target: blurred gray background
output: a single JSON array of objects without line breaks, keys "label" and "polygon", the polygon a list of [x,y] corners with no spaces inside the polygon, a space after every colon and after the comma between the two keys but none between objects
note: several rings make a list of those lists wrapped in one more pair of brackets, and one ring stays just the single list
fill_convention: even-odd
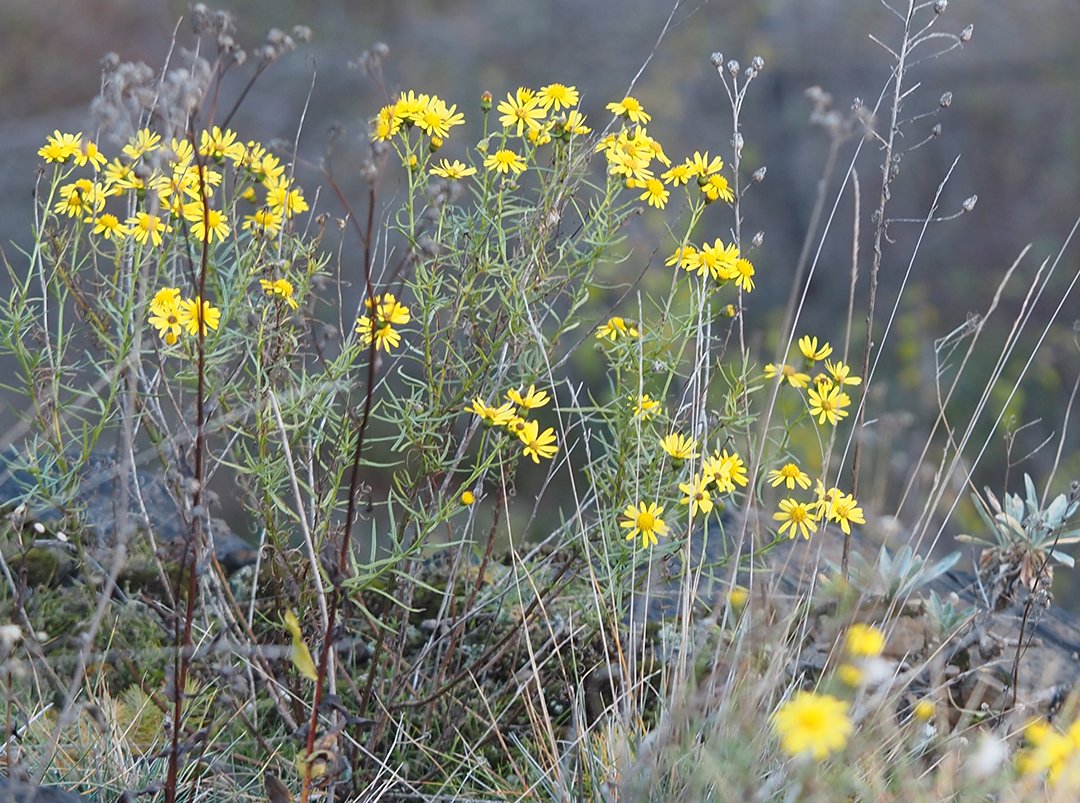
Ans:
[{"label": "blurred gray background", "polygon": [[[771,353],[777,310],[786,297],[829,144],[823,133],[808,124],[807,86],[822,86],[845,112],[857,96],[872,104],[889,78],[890,60],[868,34],[895,45],[899,22],[879,0],[721,0],[682,3],[675,12],[669,0],[550,0],[522,3],[497,0],[397,0],[337,1],[228,0],[217,5],[236,14],[240,43],[254,49],[269,27],[310,26],[315,37],[263,76],[233,123],[243,138],[292,139],[312,80],[314,88],[300,148],[299,177],[310,199],[320,179],[316,169],[336,126],[340,132],[335,158],[336,177],[359,205],[366,122],[384,101],[374,86],[347,64],[378,40],[391,48],[385,67],[387,88],[434,92],[477,120],[477,99],[485,89],[500,97],[518,85],[577,84],[591,122],[605,124],[604,103],[620,98],[649,55],[653,55],[634,91],[655,117],[650,129],[676,161],[697,148],[730,158],[730,126],[726,96],[708,57],[716,50],[745,64],[760,54],[767,66],[751,90],[742,117],[747,171],[766,164],[769,176],[746,201],[747,232],[764,231],[766,244],[755,256],[760,287],[749,300],[753,339]],[[943,92],[954,95],[949,111],[910,126],[905,143],[915,144],[940,122],[941,136],[903,158],[891,216],[921,218],[954,157],[962,156],[943,196],[940,214],[954,213],[968,196],[980,196],[975,210],[953,222],[930,227],[886,348],[872,413],[891,425],[871,461],[883,513],[888,511],[934,417],[934,341],[987,307],[997,282],[1026,242],[1036,246],[1005,297],[1003,309],[976,355],[972,381],[961,388],[952,409],[956,422],[965,422],[1039,262],[1058,249],[1080,209],[1077,193],[1080,152],[1080,23],[1075,0],[1034,0],[1017,3],[952,0],[937,29],[957,33],[971,23],[975,34],[966,48],[920,63],[911,75],[923,85],[904,105],[906,118],[934,110]],[[53,129],[90,132],[86,107],[99,88],[101,56],[108,51],[159,68],[186,3],[166,0],[4,0],[0,56],[0,233],[5,257],[16,271],[29,238],[37,148]],[[1037,356],[1008,411],[1012,428],[1021,428],[1010,459],[989,417],[979,433],[992,444],[976,471],[976,482],[1000,488],[1008,466],[1049,438],[1051,444],[1009,470],[1010,489],[1019,490],[1019,472],[1029,470],[1042,482],[1052,466],[1069,394],[1080,365],[1074,328],[1080,305],[1074,296]],[[847,300],[852,208],[845,197],[810,293],[803,329],[834,340],[842,335],[837,315]],[[888,312],[911,253],[915,227],[897,226],[883,266],[879,321]],[[863,270],[870,264],[869,216],[879,189],[877,148],[868,144],[857,167],[863,190]],[[1033,319],[1047,321],[1080,261],[1071,249]],[[1080,436],[1068,434],[1054,491],[1080,476]],[[1017,377],[1043,326],[1026,335],[1006,378]],[[726,236],[730,219],[717,208],[700,238]],[[239,92],[247,75],[236,74],[225,84],[226,108]],[[445,155],[461,157],[470,135],[456,135]],[[0,419],[6,429],[19,406],[8,398]],[[322,194],[320,210],[340,214],[329,193]],[[181,23],[179,44],[191,46],[190,24]],[[995,416],[1012,382],[996,393]],[[851,141],[840,161],[846,166],[856,142]],[[653,247],[661,228],[642,236]]]}]

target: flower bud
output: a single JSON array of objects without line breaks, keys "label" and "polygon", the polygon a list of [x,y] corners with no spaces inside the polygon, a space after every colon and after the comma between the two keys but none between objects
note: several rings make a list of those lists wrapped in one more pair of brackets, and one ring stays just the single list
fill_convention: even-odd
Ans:
[{"label": "flower bud", "polygon": [[486,113],[492,108],[492,95],[490,91],[484,91],[481,96],[480,106],[482,111]]}]

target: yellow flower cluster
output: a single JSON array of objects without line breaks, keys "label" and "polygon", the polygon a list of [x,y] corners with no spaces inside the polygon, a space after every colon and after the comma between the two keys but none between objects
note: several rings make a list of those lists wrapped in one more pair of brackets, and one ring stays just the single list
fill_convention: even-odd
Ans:
[{"label": "yellow flower cluster", "polygon": [[407,324],[411,319],[410,309],[399,302],[393,294],[387,293],[383,295],[364,299],[368,312],[358,318],[355,330],[360,336],[362,345],[369,346],[374,340],[376,352],[381,347],[388,353],[394,348],[400,345],[400,333],[393,327]]},{"label": "yellow flower cluster", "polygon": [[633,324],[629,324],[621,317],[615,317],[610,318],[596,330],[595,337],[600,340],[606,339],[615,342],[619,337],[628,338],[635,338],[639,336],[639,331]]},{"label": "yellow flower cluster", "polygon": [[[95,143],[77,134],[54,133],[37,153],[47,162],[62,165],[91,166],[94,178],[79,178],[58,187],[59,200],[52,211],[92,226],[91,233],[105,240],[121,241],[129,237],[141,245],[162,246],[165,235],[173,232],[182,221],[196,239],[208,243],[224,240],[230,233],[230,222],[225,211],[215,201],[215,193],[223,182],[223,174],[215,169],[230,163],[239,182],[247,185],[236,194],[257,203],[256,185],[265,191],[260,209],[245,217],[243,228],[255,234],[277,235],[286,219],[309,209],[302,193],[285,177],[285,166],[257,142],[241,143],[233,131],[216,127],[200,132],[198,151],[189,140],[172,139],[166,148],[159,134],[147,128],[139,130],[122,149],[122,156],[108,160]],[[123,220],[105,209],[109,197],[124,198],[132,194],[143,208]],[[146,203],[150,195],[156,196],[156,203]]]},{"label": "yellow flower cluster", "polygon": [[490,406],[477,396],[466,410],[475,414],[488,426],[502,427],[518,438],[523,447],[523,455],[531,458],[534,463],[540,463],[540,458],[551,459],[558,451],[554,429],[550,427],[540,433],[538,421],[526,419],[529,411],[546,406],[552,400],[547,391],[537,389],[531,384],[526,392],[513,389],[506,392],[507,401],[498,406]]},{"label": "yellow flower cluster", "polygon": [[747,292],[753,291],[754,287],[755,268],[749,260],[741,256],[740,249],[733,243],[726,245],[717,237],[711,244],[707,242],[703,243],[700,248],[688,243],[677,248],[675,252],[668,257],[665,264],[670,267],[677,266],[688,272],[695,272],[702,277],[707,275],[720,284],[732,282],[739,288]]},{"label": "yellow flower cluster", "polygon": [[377,141],[389,141],[403,129],[407,130],[416,127],[431,139],[437,148],[448,138],[451,128],[464,123],[464,115],[458,112],[456,105],[447,106],[437,95],[417,94],[412,90],[400,94],[397,101],[382,108],[373,121],[372,138]]},{"label": "yellow flower cluster", "polygon": [[220,310],[196,295],[193,299],[182,299],[179,288],[167,287],[158,291],[151,301],[149,322],[158,332],[167,345],[174,345],[183,331],[192,336],[201,333],[204,338],[208,329],[217,330],[221,316]]},{"label": "yellow flower cluster", "polygon": [[1080,790],[1080,720],[1075,721],[1064,734],[1042,719],[1028,723],[1023,733],[1026,747],[1017,756],[1017,768],[1023,775],[1041,775],[1045,773],[1048,781],[1058,791],[1065,789],[1075,792]]},{"label": "yellow flower cluster", "polygon": [[[819,424],[823,425],[827,422],[835,426],[842,419],[847,417],[852,398],[842,389],[846,386],[858,386],[862,378],[851,375],[851,368],[842,361],[832,362],[829,358],[833,350],[828,341],[820,345],[816,336],[803,335],[798,343],[803,359],[803,371],[789,364],[776,365],[771,363],[764,365],[764,375],[766,379],[779,377],[793,388],[808,389],[807,399],[810,416],[817,418]],[[825,371],[816,373],[812,378],[810,373],[819,361],[824,361]]]},{"label": "yellow flower cluster", "polygon": [[[778,511],[772,515],[774,520],[783,522],[778,531],[781,535],[787,533],[791,539],[801,533],[806,540],[817,531],[817,525],[822,522],[837,523],[846,535],[851,535],[851,524],[865,524],[864,514],[856,499],[835,487],[826,490],[820,479],[816,484],[815,499],[811,501],[802,501],[792,498],[781,500]],[[809,477],[794,464],[789,463],[781,469],[770,471],[766,476],[774,487],[787,482],[789,489],[793,489],[795,482],[805,489],[809,484]]]}]

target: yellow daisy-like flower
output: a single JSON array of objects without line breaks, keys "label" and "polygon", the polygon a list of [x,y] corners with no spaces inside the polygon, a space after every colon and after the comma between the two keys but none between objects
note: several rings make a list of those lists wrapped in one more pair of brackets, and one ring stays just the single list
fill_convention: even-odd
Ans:
[{"label": "yellow daisy-like flower", "polygon": [[300,189],[293,188],[287,178],[268,178],[262,183],[266,191],[266,204],[272,211],[283,214],[285,218],[290,218],[296,214],[308,211],[309,207]]},{"label": "yellow daisy-like flower", "polygon": [[160,147],[161,139],[160,135],[147,128],[143,128],[136,132],[135,136],[122,148],[123,154],[133,161],[135,161],[145,154],[152,152]]},{"label": "yellow daisy-like flower", "polygon": [[274,280],[260,279],[259,282],[261,287],[268,295],[281,297],[293,310],[298,309],[298,303],[293,296],[294,290],[292,283],[286,279],[282,278]]},{"label": "yellow daisy-like flower", "polygon": [[794,490],[796,483],[804,490],[809,488],[811,483],[810,477],[801,470],[797,464],[793,463],[788,463],[778,470],[772,470],[767,473],[766,478],[774,488],[784,483],[788,490]]},{"label": "yellow daisy-like flower", "polygon": [[110,213],[105,213],[98,216],[92,220],[93,225],[92,234],[99,235],[106,240],[115,239],[119,241],[125,238],[129,233],[127,227],[120,223],[119,219],[114,215]]},{"label": "yellow daisy-like flower", "polygon": [[808,691],[799,691],[790,700],[779,707],[772,717],[773,724],[780,738],[781,749],[791,757],[808,753],[816,760],[822,760],[844,748],[853,729],[849,714],[849,704],[832,696]]},{"label": "yellow daisy-like flower", "polygon": [[736,263],[740,256],[739,248],[733,243],[725,246],[720,238],[716,238],[712,244],[703,243],[700,252],[700,261],[699,274],[703,274],[706,269],[713,279],[720,282],[731,280],[737,278]]},{"label": "yellow daisy-like flower", "polygon": [[800,532],[807,541],[812,533],[817,531],[817,520],[815,514],[811,511],[812,503],[801,503],[794,499],[785,499],[780,501],[778,512],[773,514],[773,520],[785,522],[780,526],[778,533],[782,536],[790,527],[789,537],[794,539]]},{"label": "yellow daisy-like flower", "polygon": [[522,431],[518,433],[518,437],[524,445],[523,454],[531,458],[534,463],[539,463],[541,458],[549,459],[557,453],[556,437],[553,428],[549,427],[543,433],[539,433],[539,424],[535,421],[528,421]]},{"label": "yellow daisy-like flower", "polygon": [[622,101],[609,103],[605,108],[613,113],[614,115],[624,117],[632,122],[640,124],[648,123],[651,119],[651,115],[646,112],[642,104],[635,97],[627,96]]},{"label": "yellow daisy-like flower", "polygon": [[443,158],[440,163],[430,169],[430,174],[450,180],[457,180],[477,173],[476,168],[468,166],[457,160],[451,162],[447,159]]},{"label": "yellow daisy-like flower", "polygon": [[660,443],[665,452],[674,460],[680,461],[689,459],[693,454],[697,447],[696,440],[682,435],[678,433],[672,433],[661,438]]},{"label": "yellow daisy-like flower", "polygon": [[866,524],[863,512],[857,501],[852,495],[836,494],[828,505],[827,510],[827,519],[832,522],[839,523],[843,532],[847,535],[851,534],[851,523],[860,524]]},{"label": "yellow daisy-like flower", "polygon": [[658,544],[657,535],[667,535],[667,527],[664,521],[660,517],[663,512],[664,508],[654,503],[639,502],[636,508],[633,504],[627,506],[623,513],[624,520],[620,521],[620,527],[629,530],[624,540],[631,541],[640,533],[643,549]]},{"label": "yellow daisy-like flower", "polygon": [[148,239],[155,248],[163,243],[163,234],[172,232],[172,226],[165,223],[160,216],[144,212],[140,212],[127,219],[126,223],[133,238],[140,244],[146,244]]},{"label": "yellow daisy-like flower", "polygon": [[684,165],[687,169],[690,176],[703,180],[723,169],[724,163],[721,157],[717,156],[710,159],[708,151],[703,154],[695,150],[693,157],[687,159]]},{"label": "yellow daisy-like flower", "polygon": [[782,381],[788,382],[793,388],[806,388],[810,381],[810,377],[807,373],[798,372],[793,366],[786,364],[779,366],[769,363],[764,366],[764,374],[765,378],[770,379],[774,378],[778,375],[782,376]]},{"label": "yellow daisy-like flower", "polygon": [[591,133],[592,129],[589,126],[585,125],[586,117],[575,109],[568,113],[566,121],[563,126],[563,131],[569,135],[585,135]]},{"label": "yellow daisy-like flower", "polygon": [[607,322],[598,327],[596,334],[596,339],[608,339],[614,342],[620,336],[634,338],[639,336],[638,330],[632,325],[627,324],[625,320],[621,317],[615,317],[609,318]]},{"label": "yellow daisy-like flower", "polygon": [[476,498],[472,491],[468,490],[463,490],[460,496],[460,500],[462,504],[466,506],[470,506],[476,502]]},{"label": "yellow daisy-like flower", "polygon": [[814,336],[805,335],[799,339],[798,344],[801,352],[807,360],[814,362],[825,359],[831,354],[833,350],[830,344],[826,342],[819,347],[818,342],[818,338]]},{"label": "yellow daisy-like flower", "polygon": [[377,141],[387,141],[393,138],[399,131],[402,119],[397,113],[397,103],[381,107],[376,117],[372,121],[372,138]]},{"label": "yellow daisy-like flower", "polygon": [[228,236],[230,229],[226,214],[221,210],[207,207],[201,199],[183,204],[183,214],[185,219],[191,223],[191,230],[196,239],[211,244],[216,236],[219,241],[223,241]]},{"label": "yellow daisy-like flower", "polygon": [[649,394],[643,394],[634,401],[634,417],[644,421],[649,420],[656,412],[660,407],[660,401],[650,398]]},{"label": "yellow daisy-like flower", "polygon": [[448,137],[450,128],[464,123],[464,114],[457,112],[456,105],[447,106],[440,98],[433,96],[415,121],[417,125],[426,135],[443,140]]},{"label": "yellow daisy-like flower", "polygon": [[520,155],[508,149],[501,149],[486,157],[483,164],[489,171],[493,171],[504,174],[508,174],[511,172],[518,174],[522,173],[526,168],[526,162]]},{"label": "yellow daisy-like flower", "polygon": [[560,83],[553,83],[541,88],[536,95],[537,102],[545,109],[551,109],[558,111],[562,108],[570,109],[579,103],[579,94],[575,87],[564,85]]},{"label": "yellow daisy-like flower", "polygon": [[107,163],[107,158],[99,149],[95,142],[88,140],[83,142],[79,153],[75,154],[75,161],[77,165],[82,166],[89,163],[95,172]]},{"label": "yellow daisy-like flower", "polygon": [[1041,720],[1036,720],[1027,725],[1024,731],[1024,739],[1026,746],[1017,757],[1017,768],[1023,775],[1039,775],[1046,773],[1048,782],[1055,784],[1062,779],[1068,766],[1075,758],[1080,741],[1076,738],[1077,723],[1070,727],[1069,734],[1063,734],[1051,725]]},{"label": "yellow daisy-like flower", "polygon": [[472,412],[482,419],[488,426],[503,427],[509,425],[516,415],[513,404],[508,402],[498,407],[489,406],[481,399],[476,397],[469,407],[465,408],[467,412]]},{"label": "yellow daisy-like flower", "polygon": [[927,722],[934,716],[935,708],[933,701],[923,698],[918,701],[915,705],[912,712],[915,718],[923,722]]},{"label": "yellow daisy-like flower", "polygon": [[699,473],[688,483],[680,483],[678,488],[686,495],[680,500],[680,504],[689,505],[691,517],[697,516],[698,512],[708,514],[714,507],[708,487],[710,481]]},{"label": "yellow daisy-like flower", "polygon": [[279,212],[265,207],[256,210],[253,214],[244,216],[243,230],[252,230],[255,235],[263,234],[273,236],[279,233],[284,221],[283,215]]},{"label": "yellow daisy-like flower", "polygon": [[850,405],[850,397],[835,386],[827,390],[810,388],[808,392],[809,400],[809,411],[812,416],[818,418],[819,425],[823,425],[827,421],[833,425],[837,425],[839,420],[847,416],[848,412],[845,408]]},{"label": "yellow daisy-like flower", "polygon": [[53,134],[47,138],[46,144],[38,150],[38,154],[48,163],[64,163],[70,158],[77,159],[81,154],[82,133],[72,134],[65,133],[55,130]]},{"label": "yellow daisy-like flower", "polygon": [[151,313],[149,319],[150,325],[157,329],[159,334],[167,345],[172,345],[176,343],[182,331],[182,327],[179,290],[175,288],[168,288],[158,291],[151,303]]},{"label": "yellow daisy-like flower", "polygon": [[745,465],[737,453],[728,454],[726,449],[721,453],[715,453],[703,462],[702,473],[715,485],[718,492],[725,493],[733,493],[736,489],[736,485],[745,486],[749,483]]},{"label": "yellow daisy-like flower", "polygon": [[230,129],[223,129],[214,125],[210,131],[201,131],[199,150],[200,154],[220,164],[226,159],[235,164],[239,164],[243,160],[246,149],[243,143],[237,140],[237,134]]},{"label": "yellow daisy-like flower", "polygon": [[639,200],[647,201],[648,205],[658,209],[662,209],[666,206],[670,193],[661,181],[655,178],[650,178],[641,183],[637,186],[645,191],[639,196]]},{"label": "yellow daisy-like flower", "polygon": [[180,323],[187,331],[189,335],[200,334],[205,337],[207,333],[207,328],[214,330],[218,329],[221,315],[220,310],[198,296],[193,299],[186,299],[180,302]]},{"label": "yellow daisy-like flower", "polygon": [[709,203],[721,200],[730,203],[734,200],[734,194],[730,187],[728,180],[722,175],[716,174],[708,177],[704,184],[700,185],[702,191]]},{"label": "yellow daisy-like flower", "polygon": [[691,244],[687,244],[676,249],[665,261],[665,265],[671,267],[677,266],[687,271],[702,270],[701,254],[695,246]]},{"label": "yellow daisy-like flower", "polygon": [[514,94],[508,93],[506,100],[500,102],[497,107],[497,111],[501,114],[500,123],[505,129],[514,130],[514,134],[520,137],[526,128],[531,129],[540,129],[540,121],[546,117],[548,111],[540,102],[537,96],[531,90],[521,87]]},{"label": "yellow daisy-like flower", "polygon": [[853,386],[861,384],[861,378],[856,376],[850,376],[851,367],[840,361],[834,363],[827,359],[825,361],[826,369],[838,386],[851,385]]},{"label": "yellow daisy-like flower", "polygon": [[690,165],[685,164],[677,165],[672,167],[661,175],[661,179],[665,182],[673,186],[679,186],[686,185],[693,176]]},{"label": "yellow daisy-like flower", "polygon": [[736,286],[748,293],[753,291],[755,284],[752,277],[755,275],[755,268],[749,260],[740,257],[735,261],[733,269],[736,275],[734,281]]},{"label": "yellow daisy-like flower", "polygon": [[411,319],[410,309],[398,302],[393,294],[387,293],[380,297],[365,299],[365,305],[369,312],[359,318],[355,330],[360,336],[363,345],[370,345],[374,341],[376,350],[381,347],[388,352],[400,344],[400,334],[394,327],[408,323]]},{"label": "yellow daisy-like flower", "polygon": [[845,649],[850,656],[857,658],[878,657],[883,651],[886,643],[884,634],[876,627],[862,623],[856,623],[849,628],[845,637]]},{"label": "yellow daisy-like flower", "polygon": [[515,389],[507,390],[506,397],[520,408],[529,409],[536,409],[547,405],[550,401],[550,397],[546,390],[536,390],[532,383],[524,394]]}]

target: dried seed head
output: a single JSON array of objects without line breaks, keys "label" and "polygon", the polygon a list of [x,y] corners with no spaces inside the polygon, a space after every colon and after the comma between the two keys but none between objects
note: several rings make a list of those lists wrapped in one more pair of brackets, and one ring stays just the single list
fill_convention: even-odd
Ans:
[{"label": "dried seed head", "polygon": [[934,4],[934,13],[938,15],[942,14],[946,11],[948,4],[948,0],[937,0]]},{"label": "dried seed head", "polygon": [[762,166],[755,171],[752,176],[752,180],[756,183],[761,183],[765,179],[767,171],[767,166]]},{"label": "dried seed head", "polygon": [[728,71],[733,77],[737,76],[740,70],[740,65],[737,60],[731,59],[733,60],[728,61],[726,66]]},{"label": "dried seed head", "polygon": [[295,40],[306,43],[310,42],[312,38],[312,31],[310,27],[302,25],[293,26],[292,35]]},{"label": "dried seed head", "polygon": [[744,140],[741,132],[735,132],[732,138],[732,146],[736,153],[740,155],[744,145]]},{"label": "dried seed head", "polygon": [[973,24],[970,24],[964,28],[959,37],[961,42],[964,43],[970,42],[973,34]]},{"label": "dried seed head", "polygon": [[939,100],[939,106],[942,108],[947,108],[951,107],[953,100],[953,93],[950,91],[942,94]]},{"label": "dried seed head", "polygon": [[751,241],[752,247],[757,248],[761,247],[764,241],[764,232],[758,230],[754,235]]},{"label": "dried seed head", "polygon": [[942,132],[942,127],[940,123],[933,125],[930,133],[931,137],[935,137],[935,138],[940,136]]},{"label": "dried seed head", "polygon": [[751,63],[752,68],[756,71],[759,72],[763,70],[765,66],[765,60],[760,56],[753,56]]},{"label": "dried seed head", "polygon": [[375,42],[370,49],[373,54],[379,58],[384,59],[389,56],[390,50],[389,46],[382,42]]},{"label": "dried seed head", "polygon": [[973,195],[966,199],[962,203],[962,207],[965,212],[969,212],[973,210],[977,203],[978,197],[977,195]]},{"label": "dried seed head", "polygon": [[720,52],[713,52],[710,57],[710,62],[716,69],[720,69],[723,63],[723,54]]}]

